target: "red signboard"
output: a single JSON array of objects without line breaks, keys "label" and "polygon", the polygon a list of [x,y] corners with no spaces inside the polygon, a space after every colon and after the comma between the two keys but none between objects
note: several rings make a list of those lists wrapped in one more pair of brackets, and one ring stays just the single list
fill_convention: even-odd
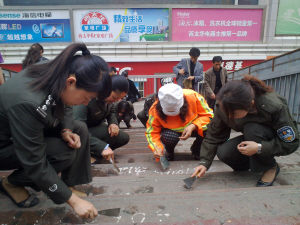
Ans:
[{"label": "red signboard", "polygon": [[[108,66],[113,66],[117,68],[117,72],[119,73],[123,70],[128,70],[129,76],[136,75],[153,75],[156,73],[173,73],[172,68],[177,65],[179,61],[166,61],[164,62],[110,62]],[[263,61],[264,60],[224,60],[223,66],[229,71],[237,70]],[[147,79],[144,85],[144,97],[154,92],[154,83],[153,79]],[[17,71],[21,71],[21,64],[1,64],[1,67],[4,68],[13,70]],[[212,61],[211,60],[207,61],[200,61],[203,65],[205,71],[212,67]]]}]

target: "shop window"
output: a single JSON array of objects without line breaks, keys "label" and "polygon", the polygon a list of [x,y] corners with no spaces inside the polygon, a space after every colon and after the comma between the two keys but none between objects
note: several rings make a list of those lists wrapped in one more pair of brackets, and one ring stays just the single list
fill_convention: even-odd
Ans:
[{"label": "shop window", "polygon": [[238,3],[238,5],[258,5],[258,0],[239,0]]}]

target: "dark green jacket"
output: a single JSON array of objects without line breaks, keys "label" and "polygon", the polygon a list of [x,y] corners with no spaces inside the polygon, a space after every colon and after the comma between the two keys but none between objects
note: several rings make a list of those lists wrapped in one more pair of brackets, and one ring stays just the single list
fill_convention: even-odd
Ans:
[{"label": "dark green jacket", "polygon": [[[107,104],[107,107],[105,101],[98,100],[96,99],[92,99],[87,106],[82,105],[74,106],[73,109],[73,113],[74,119],[81,121],[86,123],[89,128],[94,127],[99,125],[107,120],[109,126],[110,124],[114,124],[118,125],[118,121],[117,121],[115,108],[113,104]],[[98,146],[99,150],[103,150],[107,145],[105,142],[95,137],[91,136],[90,137],[90,145],[97,146]]]},{"label": "dark green jacket", "polygon": [[[57,126],[63,128],[73,129],[72,110],[65,111],[65,105],[60,101],[54,102],[46,91],[32,91],[28,84],[32,79],[25,76],[26,69],[11,78],[0,87],[0,149],[6,146],[13,144],[16,153],[28,177],[46,194],[56,203],[59,204],[66,202],[70,197],[72,193],[65,183],[60,179],[54,169],[47,160],[45,150],[46,145],[44,137],[44,131],[50,128]],[[48,191],[55,183],[58,189],[54,192]]]},{"label": "dark green jacket", "polygon": [[[209,169],[216,154],[218,146],[229,140],[231,129],[242,133],[244,125],[248,123],[257,123],[265,125],[273,129],[276,137],[269,141],[262,141],[262,155],[269,156],[279,156],[291,154],[297,150],[299,146],[299,132],[297,129],[297,123],[291,115],[289,111],[286,99],[275,92],[271,92],[258,97],[255,101],[255,103],[257,110],[257,114],[248,114],[243,118],[234,120],[234,122],[228,122],[226,117],[222,111],[221,111],[219,103],[216,104],[215,116],[208,126],[206,137],[201,145],[200,156],[200,165],[202,165]],[[278,133],[280,129],[286,126],[292,128],[294,135],[294,140],[290,142],[283,141],[279,136]]]}]

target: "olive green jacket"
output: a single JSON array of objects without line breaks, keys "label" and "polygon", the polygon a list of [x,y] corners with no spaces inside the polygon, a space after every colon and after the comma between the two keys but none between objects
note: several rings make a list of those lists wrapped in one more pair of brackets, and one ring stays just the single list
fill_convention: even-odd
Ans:
[{"label": "olive green jacket", "polygon": [[[103,123],[107,120],[108,124],[108,126],[112,124],[114,124],[118,125],[118,122],[116,116],[116,111],[114,105],[115,104],[106,104],[105,101],[94,99],[92,99],[87,106],[82,105],[74,106],[73,109],[73,113],[74,119],[81,121],[86,123],[89,128],[97,126]],[[96,146],[100,150],[104,150],[104,149],[107,145],[107,143],[95,137],[91,136],[90,137],[90,145],[92,146]]]},{"label": "olive green jacket", "polygon": [[[299,132],[297,129],[297,124],[291,114],[290,114],[286,99],[275,92],[270,93],[266,93],[255,99],[255,103],[257,110],[257,114],[251,114],[249,113],[243,118],[228,122],[225,114],[221,111],[219,103],[216,104],[215,116],[208,126],[206,137],[203,141],[200,152],[200,163],[198,164],[205,166],[208,170],[211,165],[216,154],[218,146],[229,140],[231,129],[242,133],[244,125],[248,123],[257,123],[265,125],[273,129],[276,137],[269,141],[261,141],[262,149],[262,155],[269,156],[279,156],[291,154],[297,150],[299,146]],[[294,133],[294,139],[290,142],[282,140],[279,135],[279,130],[285,127],[290,127]]]},{"label": "olive green jacket", "polygon": [[[72,109],[65,110],[65,105],[60,101],[55,101],[46,91],[33,91],[28,84],[33,80],[25,75],[26,69],[11,78],[0,87],[0,151],[6,146],[13,144],[16,154],[29,178],[46,194],[52,199],[54,203],[60,204],[66,202],[70,197],[72,193],[65,183],[61,180],[56,172],[46,158],[46,143],[44,137],[44,130],[58,126],[62,129],[67,128],[73,130],[73,122]],[[48,189],[54,185],[58,186],[56,191],[52,192]]]}]

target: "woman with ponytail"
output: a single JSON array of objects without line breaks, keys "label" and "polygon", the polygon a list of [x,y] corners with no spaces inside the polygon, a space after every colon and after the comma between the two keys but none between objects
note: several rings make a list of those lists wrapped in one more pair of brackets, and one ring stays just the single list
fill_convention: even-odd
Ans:
[{"label": "woman with ponytail", "polygon": [[[72,105],[88,104],[90,100],[96,97],[104,99],[110,95],[112,88],[111,79],[108,73],[108,66],[103,59],[90,53],[85,44],[75,43],[63,50],[54,60],[33,65],[7,81],[0,88],[0,170],[14,170],[14,172],[0,181],[0,191],[11,199],[18,207],[31,207],[36,205],[39,200],[34,194],[30,195],[25,187],[30,187],[36,191],[42,191],[56,204],[68,203],[78,215],[84,218],[94,218],[98,212],[92,204],[78,197],[82,193],[73,189],[75,185],[85,184],[92,181],[90,159],[89,134],[86,124],[79,121],[74,121],[71,108]],[[79,51],[83,54],[74,56]],[[61,179],[57,174],[61,172]]]},{"label": "woman with ponytail", "polygon": [[47,58],[43,57],[44,50],[42,46],[38,43],[34,43],[36,44],[31,45],[25,58],[22,63],[22,69],[24,69],[36,63],[44,60],[48,60]]},{"label": "woman with ponytail", "polygon": [[[262,81],[253,76],[247,75],[241,80],[234,80],[229,82],[223,86],[217,96],[217,101],[215,115],[212,121],[208,126],[206,137],[202,144],[200,152],[200,164],[195,170],[194,177],[199,172],[198,177],[202,177],[211,165],[216,154],[222,162],[228,165],[235,171],[242,171],[263,172],[262,177],[257,183],[258,187],[272,186],[280,170],[279,166],[274,157],[287,155],[291,154],[297,150],[299,146],[299,133],[297,129],[297,124],[290,112],[288,106],[286,99],[275,92],[272,87],[268,86]],[[244,134],[229,140],[231,129]]]}]

